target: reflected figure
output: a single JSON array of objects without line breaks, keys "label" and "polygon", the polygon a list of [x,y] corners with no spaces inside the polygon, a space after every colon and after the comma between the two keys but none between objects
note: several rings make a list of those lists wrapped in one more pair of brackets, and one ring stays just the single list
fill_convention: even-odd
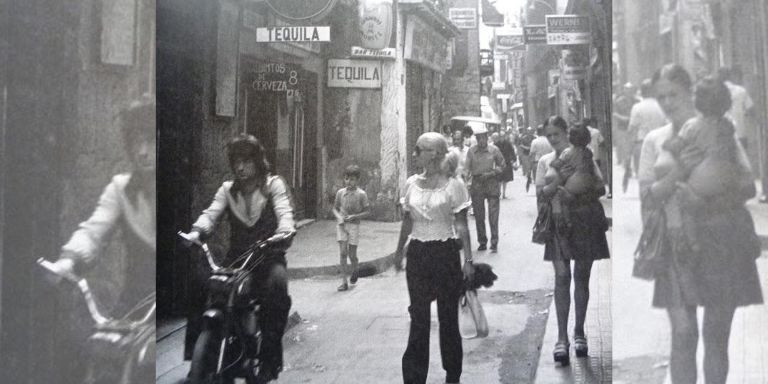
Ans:
[{"label": "reflected figure", "polygon": [[[82,222],[62,249],[60,257],[52,266],[58,273],[79,275],[88,266],[93,264],[99,257],[112,233],[119,229],[122,235],[122,244],[126,251],[126,283],[117,301],[112,307],[112,317],[118,318],[136,313],[132,310],[140,303],[154,300],[155,287],[156,229],[156,186],[155,103],[151,97],[146,96],[132,103],[120,113],[119,120],[127,152],[131,160],[132,168],[130,172],[115,175],[104,190],[92,214],[86,221]],[[88,324],[88,330],[82,329],[85,324],[67,324],[68,328],[79,328],[73,336],[77,349],[84,350],[84,360],[94,359],[105,352],[93,348],[110,348],[95,342],[93,324]],[[124,384],[106,363],[96,367],[104,372],[88,373],[97,377],[112,377],[112,382]],[[122,354],[129,355],[129,349],[125,349]],[[154,372],[154,360],[150,368]],[[119,345],[110,345],[117,350]],[[90,339],[86,342],[85,338],[90,335]],[[77,376],[85,373],[73,373]],[[143,316],[145,311],[136,316]]]},{"label": "reflected figure", "polygon": [[[658,101],[671,123],[648,134],[642,146],[639,176],[643,217],[662,214],[665,235],[657,258],[653,306],[667,309],[671,325],[670,373],[673,383],[695,384],[697,379],[696,352],[699,335],[696,307],[704,307],[703,327],[705,384],[725,384],[728,373],[728,342],[735,309],[740,306],[763,303],[755,262],[760,253],[760,246],[751,217],[743,204],[756,193],[744,149],[735,138],[733,124],[723,116],[730,107],[730,97],[727,87],[720,81],[708,76],[697,84],[694,91],[689,74],[680,65],[670,64],[657,71],[653,79]],[[656,229],[645,227],[644,232]]]}]

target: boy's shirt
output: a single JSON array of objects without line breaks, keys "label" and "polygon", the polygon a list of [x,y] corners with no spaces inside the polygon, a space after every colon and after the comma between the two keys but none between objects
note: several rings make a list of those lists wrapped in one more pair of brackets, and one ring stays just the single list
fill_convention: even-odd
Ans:
[{"label": "boy's shirt", "polygon": [[[352,215],[361,213],[369,209],[370,204],[366,192],[357,187],[351,190],[345,187],[337,191],[334,204],[335,209],[346,215]],[[349,221],[353,223],[360,223],[359,219]]]}]

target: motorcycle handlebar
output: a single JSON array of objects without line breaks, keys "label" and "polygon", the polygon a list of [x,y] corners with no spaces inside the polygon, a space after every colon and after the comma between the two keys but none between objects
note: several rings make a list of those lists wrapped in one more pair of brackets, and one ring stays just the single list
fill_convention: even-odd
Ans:
[{"label": "motorcycle handlebar", "polygon": [[78,276],[72,273],[62,271],[54,267],[54,264],[42,258],[37,260],[37,264],[50,273],[69,281],[75,283],[82,294],[85,300],[87,307],[92,318],[98,325],[103,325],[109,322],[111,319],[102,315],[98,308],[95,298],[86,279]]},{"label": "motorcycle handlebar", "polygon": [[[183,239],[187,244],[194,244],[198,246],[203,250],[209,265],[214,272],[222,268],[215,261],[214,257],[207,244],[197,239],[193,239],[189,234],[178,230],[177,235]],[[278,233],[265,240],[255,243],[251,248],[252,251],[265,249],[268,246],[288,241],[295,237],[296,231],[284,232]],[[250,256],[243,265],[244,267],[250,259]]]}]

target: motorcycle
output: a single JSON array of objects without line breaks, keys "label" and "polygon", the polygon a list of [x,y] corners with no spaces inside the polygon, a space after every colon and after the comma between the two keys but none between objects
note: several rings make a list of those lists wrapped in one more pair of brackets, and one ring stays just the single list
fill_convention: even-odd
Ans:
[{"label": "motorcycle", "polygon": [[87,280],[72,273],[64,272],[54,267],[53,263],[41,258],[36,263],[45,270],[49,281],[57,286],[62,280],[75,284],[82,296],[94,325],[92,334],[86,339],[87,361],[84,384],[135,384],[153,382],[155,377],[156,339],[155,313],[156,309],[155,293],[150,294],[133,307],[126,315],[118,319],[107,316],[102,313]]},{"label": "motorcycle", "polygon": [[271,246],[289,241],[295,233],[275,235],[266,240],[255,243],[228,266],[224,268],[215,262],[213,255],[206,243],[192,240],[183,231],[177,234],[184,239],[187,244],[195,244],[201,248],[213,273],[207,280],[207,308],[203,314],[203,327],[194,347],[188,379],[188,384],[233,384],[236,378],[244,378],[247,384],[259,384],[258,374],[261,367],[260,357],[262,335],[258,324],[260,308],[258,300],[252,293],[255,287],[250,273],[268,257],[266,250]]}]

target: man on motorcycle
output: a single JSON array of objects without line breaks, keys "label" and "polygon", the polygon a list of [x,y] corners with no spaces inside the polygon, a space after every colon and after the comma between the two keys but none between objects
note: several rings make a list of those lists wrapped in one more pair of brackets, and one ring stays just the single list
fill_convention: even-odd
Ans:
[{"label": "man on motorcycle", "polygon": [[118,311],[123,308],[127,310],[155,290],[156,242],[156,158],[155,102],[148,96],[143,96],[140,100],[135,101],[120,113],[119,120],[125,143],[132,165],[132,171],[115,175],[100,196],[98,203],[90,218],[80,224],[69,240],[62,248],[59,260],[53,264],[59,271],[72,272],[94,261],[106,243],[107,237],[119,227],[122,231],[123,243],[126,249],[127,264],[126,283],[118,301]]},{"label": "man on motorcycle", "polygon": [[[95,209],[89,218],[82,223],[63,247],[59,258],[52,266],[61,273],[75,274],[98,258],[108,240],[110,234],[120,229],[124,246],[127,266],[125,284],[112,311],[114,317],[120,317],[155,291],[156,241],[156,158],[155,103],[152,97],[145,95],[122,110],[119,116],[119,123],[126,149],[132,164],[132,171],[115,175],[102,193]],[[74,328],[70,332],[76,343],[84,342],[84,332],[91,332],[82,324],[70,324]]]},{"label": "man on motorcycle", "polygon": [[[240,135],[232,140],[227,147],[229,163],[235,177],[233,181],[225,181],[216,193],[210,206],[203,212],[192,226],[188,239],[194,242],[213,233],[218,220],[226,213],[230,226],[230,247],[224,265],[229,264],[255,243],[269,238],[275,234],[285,234],[296,232],[291,199],[287,183],[279,176],[270,174],[264,149],[256,138],[250,135]],[[260,357],[262,366],[259,375],[263,383],[277,378],[283,364],[282,339],[292,301],[288,293],[285,247],[271,250],[269,255],[252,273],[259,286],[257,293],[261,300],[261,311],[259,319],[263,337]],[[191,359],[195,341],[201,330],[201,317],[203,309],[204,297],[198,297],[197,303],[193,303],[194,310],[188,323],[185,344],[185,360]]]}]

